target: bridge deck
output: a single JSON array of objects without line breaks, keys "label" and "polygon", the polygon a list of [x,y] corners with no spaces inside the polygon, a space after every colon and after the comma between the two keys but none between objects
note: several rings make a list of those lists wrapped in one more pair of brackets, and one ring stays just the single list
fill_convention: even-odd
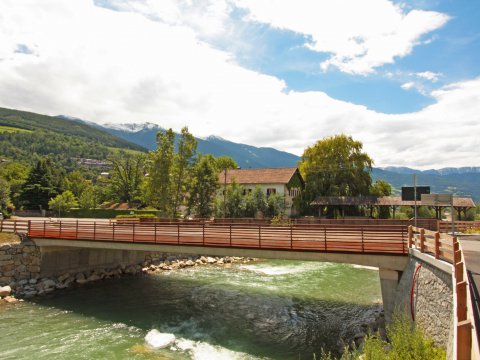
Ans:
[{"label": "bridge deck", "polygon": [[105,241],[155,244],[245,248],[327,252],[370,253],[408,254],[407,244],[408,230],[406,226],[396,225],[303,225],[279,226],[244,224],[222,224],[196,223],[192,224],[180,223],[175,224],[169,223],[120,224],[101,222],[70,221],[52,222],[47,221],[41,222],[31,221],[28,228],[28,235],[33,238],[42,238]]}]

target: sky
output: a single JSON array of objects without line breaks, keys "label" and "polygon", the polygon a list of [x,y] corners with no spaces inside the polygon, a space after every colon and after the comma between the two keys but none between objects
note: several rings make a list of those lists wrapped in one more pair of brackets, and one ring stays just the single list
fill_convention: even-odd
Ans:
[{"label": "sky", "polygon": [[30,0],[0,0],[0,106],[50,115],[67,115],[99,123],[154,123],[178,131],[185,125],[196,136],[216,135],[232,141],[278,149],[300,155],[306,147],[328,136],[347,134],[360,141],[377,166],[407,166],[421,169],[480,165],[480,2],[469,0],[412,0],[408,1],[362,0]]}]

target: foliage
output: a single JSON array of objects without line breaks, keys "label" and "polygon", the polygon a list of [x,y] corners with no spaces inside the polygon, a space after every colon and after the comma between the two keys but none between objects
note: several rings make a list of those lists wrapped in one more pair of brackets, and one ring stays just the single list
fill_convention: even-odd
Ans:
[{"label": "foliage", "polygon": [[216,161],[216,167],[218,172],[219,172],[226,169],[237,169],[238,165],[234,159],[228,156],[220,156],[215,159]]},{"label": "foliage", "polygon": [[[392,192],[392,188],[390,184],[383,180],[378,179],[372,185],[370,191],[371,194],[377,196],[390,196]],[[390,217],[390,207],[388,206],[380,206],[379,208],[379,212],[378,217],[382,219],[386,219]]]},{"label": "foliage", "polygon": [[36,210],[40,208],[47,209],[49,200],[61,191],[60,187],[61,171],[55,171],[53,163],[47,158],[38,161],[35,167],[31,169],[27,178],[21,190],[20,199],[26,208]]},{"label": "foliage", "polygon": [[63,187],[67,190],[71,191],[77,199],[78,199],[85,190],[91,184],[84,176],[79,170],[75,170],[75,171],[68,173],[64,179]]},{"label": "foliage", "polygon": [[157,134],[157,149],[149,153],[147,164],[147,171],[149,175],[146,180],[144,188],[144,194],[145,202],[149,205],[159,209],[160,213],[165,216],[169,213],[171,186],[172,185],[170,175],[171,169],[173,165],[174,151],[174,143],[175,135],[172,129],[170,129],[164,132],[159,131]]},{"label": "foliage", "polygon": [[142,210],[126,210],[104,209],[72,209],[66,214],[70,217],[81,218],[90,218],[109,219],[117,217],[119,215],[129,215],[133,211],[135,215],[144,214],[151,214],[155,216],[158,212],[149,210],[148,211]]},{"label": "foliage", "polygon": [[57,195],[56,197],[51,199],[48,203],[49,208],[54,211],[58,212],[59,216],[61,216],[61,213],[69,211],[69,210],[78,206],[78,204],[73,193],[69,190],[65,190],[62,194]]},{"label": "foliage", "polygon": [[145,214],[127,214],[117,215],[116,217],[117,219],[122,218],[158,218],[155,214],[147,213]]},{"label": "foliage", "polygon": [[279,216],[283,215],[285,208],[285,200],[283,196],[279,194],[275,193],[271,194],[267,197],[267,205],[266,214],[268,217],[272,217]]},{"label": "foliage", "polygon": [[90,184],[88,184],[82,191],[78,198],[79,207],[83,209],[92,209],[96,208],[99,202],[98,201],[99,194],[98,193],[98,189],[94,186]]},{"label": "foliage", "polygon": [[215,160],[210,154],[205,156],[200,156],[192,171],[192,179],[189,202],[189,211],[195,212],[197,216],[203,218],[211,216],[213,211],[213,201],[215,197],[216,190],[218,189],[218,175]]},{"label": "foliage", "polygon": [[144,175],[144,165],[145,163],[143,155],[137,155],[127,154],[126,152],[122,152],[117,155],[110,157],[109,160],[112,166],[110,182],[112,193],[119,201],[131,203],[140,196],[140,190]]},{"label": "foliage", "polygon": [[30,168],[26,165],[22,163],[12,161],[0,165],[0,177],[4,178],[8,183],[10,187],[10,197],[13,203],[16,208],[20,207],[20,199],[19,199],[22,187],[26,180],[28,176]]},{"label": "foliage", "polygon": [[178,214],[178,208],[181,204],[183,196],[188,191],[187,187],[191,180],[190,177],[190,171],[193,165],[194,161],[193,161],[197,146],[197,141],[189,132],[187,127],[183,127],[181,131],[181,135],[177,145],[177,152],[174,157],[172,172],[172,178],[173,184],[172,184],[171,217],[176,218]]},{"label": "foliage", "polygon": [[363,146],[361,142],[353,140],[352,137],[344,135],[337,135],[330,137],[324,138],[311,147],[307,147],[304,152],[299,167],[302,175],[306,183],[303,199],[304,209],[308,208],[308,204],[318,196],[349,196],[366,195],[369,193],[371,182],[371,176],[370,174],[373,162],[369,156],[362,151]]},{"label": "foliage", "polygon": [[10,201],[10,186],[8,182],[0,176],[0,212],[5,213],[7,212],[7,207],[11,206]]}]

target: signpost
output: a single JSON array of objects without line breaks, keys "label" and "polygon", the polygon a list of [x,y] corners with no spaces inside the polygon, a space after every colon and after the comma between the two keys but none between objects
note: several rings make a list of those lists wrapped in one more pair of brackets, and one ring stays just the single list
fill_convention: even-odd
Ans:
[{"label": "signpost", "polygon": [[422,193],[423,194],[430,194],[430,187],[428,186],[417,186],[416,181],[416,175],[413,175],[414,186],[412,187],[402,187],[401,197],[402,201],[413,201],[415,202],[414,207],[414,211],[415,227],[417,227],[417,201],[421,200]]}]

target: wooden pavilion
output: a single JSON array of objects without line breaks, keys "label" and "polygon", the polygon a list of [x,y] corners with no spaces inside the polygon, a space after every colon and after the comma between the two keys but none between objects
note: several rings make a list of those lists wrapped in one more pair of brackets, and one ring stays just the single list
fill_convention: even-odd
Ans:
[{"label": "wooden pavilion", "polygon": [[[311,206],[319,207],[319,214],[321,217],[321,209],[325,206],[334,206],[340,208],[343,215],[346,206],[361,206],[366,207],[370,210],[370,214],[372,217],[374,207],[387,206],[392,208],[393,218],[395,218],[395,213],[399,206],[408,206],[415,207],[415,201],[404,201],[398,196],[358,196],[354,197],[346,196],[320,196],[310,203]],[[453,205],[458,214],[458,220],[462,220],[462,211],[465,217],[468,210],[476,207],[472,199],[468,197],[453,197]],[[440,220],[442,209],[445,208],[449,208],[449,206],[433,206],[424,204],[420,201],[417,201],[417,206],[427,206],[435,209],[436,218]]]}]

